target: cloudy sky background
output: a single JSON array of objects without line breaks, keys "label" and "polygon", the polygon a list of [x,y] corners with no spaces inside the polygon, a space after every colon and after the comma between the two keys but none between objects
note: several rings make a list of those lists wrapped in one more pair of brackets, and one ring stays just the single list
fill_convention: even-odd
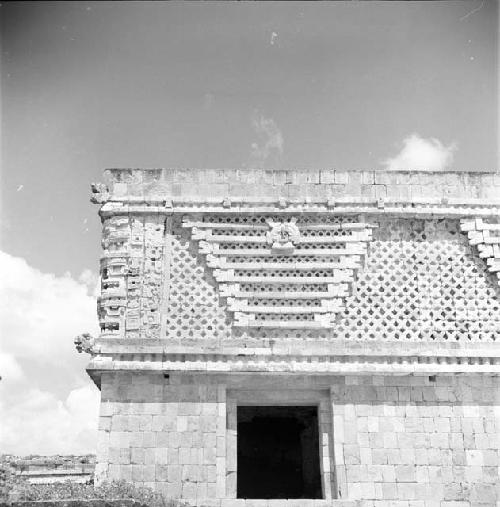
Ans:
[{"label": "cloudy sky background", "polygon": [[88,202],[90,182],[99,181],[104,167],[290,167],[356,169],[496,170],[498,166],[497,128],[498,4],[495,0],[468,0],[453,2],[331,2],[291,3],[36,2],[3,3],[0,8],[2,35],[1,85],[2,135],[0,294],[1,353],[0,412],[0,453],[81,453],[94,450],[98,393],[84,372],[87,358],[74,352],[72,338],[85,331],[97,332],[95,301],[101,230],[96,208]]}]

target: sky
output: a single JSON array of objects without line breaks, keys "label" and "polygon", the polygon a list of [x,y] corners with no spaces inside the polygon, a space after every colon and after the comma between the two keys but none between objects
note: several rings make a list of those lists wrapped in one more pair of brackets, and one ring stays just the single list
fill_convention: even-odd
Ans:
[{"label": "sky", "polygon": [[498,3],[494,0],[465,0],[461,1],[237,2],[12,2],[1,4],[1,118],[2,122],[0,248],[1,411],[0,453],[81,453],[95,450],[95,429],[98,392],[84,372],[87,358],[73,350],[73,338],[84,331],[97,332],[95,302],[100,250],[100,225],[96,206],[89,203],[89,183],[101,180],[104,167],[228,167],[457,170],[498,170]]}]

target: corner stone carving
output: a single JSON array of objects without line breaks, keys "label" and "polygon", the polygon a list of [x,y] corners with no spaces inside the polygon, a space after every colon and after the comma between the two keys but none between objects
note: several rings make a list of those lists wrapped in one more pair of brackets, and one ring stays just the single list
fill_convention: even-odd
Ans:
[{"label": "corner stone carving", "polygon": [[100,183],[91,183],[91,194],[90,201],[95,204],[104,204],[109,198],[109,191],[108,187],[104,184]]},{"label": "corner stone carving", "polygon": [[76,350],[80,353],[84,352],[90,354],[95,354],[94,344],[95,346],[95,339],[88,333],[84,333],[77,336],[74,340]]},{"label": "corner stone carving", "polygon": [[160,302],[161,298],[164,230],[164,220],[155,216],[135,217],[125,215],[106,218],[103,222],[103,233],[102,237],[103,255],[101,259],[101,294],[98,300],[98,313],[101,332],[100,336],[110,338],[155,338],[159,337],[160,321]]}]

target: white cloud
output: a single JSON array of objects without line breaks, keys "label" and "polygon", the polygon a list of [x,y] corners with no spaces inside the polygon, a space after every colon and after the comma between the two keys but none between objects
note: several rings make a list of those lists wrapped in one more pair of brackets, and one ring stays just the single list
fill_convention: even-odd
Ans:
[{"label": "white cloud", "polygon": [[98,275],[90,270],[89,269],[85,269],[78,278],[78,282],[85,285],[87,288],[87,295],[92,296],[97,298],[99,294],[100,290],[100,280]]},{"label": "white cloud", "polygon": [[82,280],[86,280],[86,284],[76,281],[68,274],[61,277],[41,272],[29,266],[25,260],[0,252],[0,321],[2,340],[2,348],[19,359],[27,357],[50,361],[57,357],[58,362],[72,358],[74,354],[73,337],[85,331],[97,333],[96,301],[94,297],[88,295],[89,274],[85,271]]},{"label": "white cloud", "polygon": [[2,403],[0,407],[2,411],[2,427],[0,439],[0,447],[3,453],[22,455],[35,454],[83,454],[94,451],[96,445],[99,396],[99,390],[93,385],[89,385],[71,390],[65,401],[60,399],[52,393],[34,388],[18,391],[15,398],[7,393],[6,387],[2,386]]},{"label": "white cloud", "polygon": [[0,352],[0,377],[7,378],[15,380],[19,380],[23,378],[24,374],[21,367],[15,358],[10,354]]},{"label": "white cloud", "polygon": [[85,269],[77,282],[69,273],[61,277],[41,272],[29,266],[25,260],[0,252],[0,376],[0,393],[2,417],[0,435],[0,451],[17,454],[34,453],[69,453],[92,452],[95,448],[98,396],[98,391],[83,370],[88,358],[76,352],[73,342],[75,336],[86,331],[97,334],[96,300],[94,296],[97,276]]},{"label": "white cloud", "polygon": [[261,114],[255,113],[252,119],[252,126],[258,137],[258,141],[251,144],[251,166],[262,166],[268,164],[279,164],[284,150],[284,141],[282,133],[273,119],[264,117]]},{"label": "white cloud", "polygon": [[391,171],[398,170],[440,171],[445,170],[451,166],[453,162],[454,154],[457,149],[456,142],[446,146],[436,138],[423,138],[415,133],[404,139],[402,149],[397,155],[382,162],[386,169]]}]

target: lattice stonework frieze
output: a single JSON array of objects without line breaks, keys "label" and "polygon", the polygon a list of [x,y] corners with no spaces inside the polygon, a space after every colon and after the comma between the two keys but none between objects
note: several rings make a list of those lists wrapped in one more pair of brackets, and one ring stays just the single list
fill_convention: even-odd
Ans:
[{"label": "lattice stonework frieze", "polygon": [[199,242],[199,249],[219,286],[220,296],[227,298],[227,309],[234,315],[233,326],[247,328],[325,329],[334,327],[335,316],[345,309],[345,299],[351,292],[353,282],[367,252],[367,246],[372,238],[372,229],[378,225],[361,221],[355,217],[324,216],[296,217],[260,215],[238,216],[228,215],[206,215],[199,217],[184,217],[182,226],[191,230],[192,239]]},{"label": "lattice stonework frieze", "polygon": [[498,286],[500,283],[500,220],[484,220],[480,218],[473,219],[461,219],[461,230],[467,234],[471,246],[476,246],[480,258],[485,259],[488,272],[492,273],[496,278]]}]

